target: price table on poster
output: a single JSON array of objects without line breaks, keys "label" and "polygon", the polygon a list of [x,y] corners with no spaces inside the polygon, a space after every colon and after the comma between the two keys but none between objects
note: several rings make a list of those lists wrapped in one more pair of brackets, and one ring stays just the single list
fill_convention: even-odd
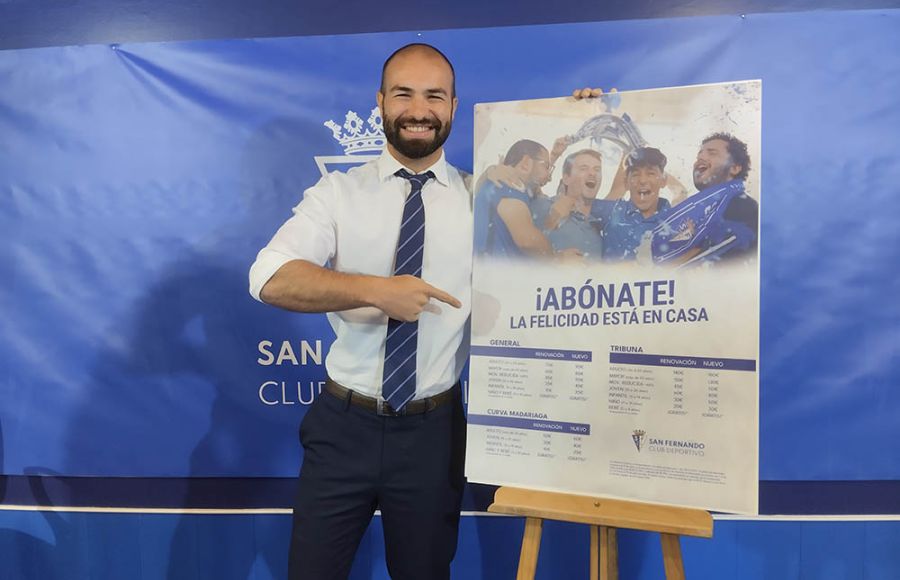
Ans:
[{"label": "price table on poster", "polygon": [[515,346],[476,346],[471,353],[478,358],[476,364],[484,367],[487,376],[486,395],[488,407],[484,413],[473,413],[468,416],[469,424],[486,426],[485,453],[495,456],[529,456],[543,463],[584,462],[584,440],[592,431],[589,423],[561,419],[557,415],[525,409],[558,407],[559,403],[570,402],[580,405],[590,400],[589,391],[585,385],[593,355],[588,351],[530,348]]},{"label": "price table on poster", "polygon": [[756,372],[756,360],[742,359],[623,353],[614,352],[609,355],[609,368],[607,409],[610,414],[638,416],[645,412],[645,406],[653,402],[657,406],[663,402],[667,404],[666,415],[693,420],[697,418],[720,420],[726,416],[720,395],[723,385],[740,383],[733,378],[733,373]]}]

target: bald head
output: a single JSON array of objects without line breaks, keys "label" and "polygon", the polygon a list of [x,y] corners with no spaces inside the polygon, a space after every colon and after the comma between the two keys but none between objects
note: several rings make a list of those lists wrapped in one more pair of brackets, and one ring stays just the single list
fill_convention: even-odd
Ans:
[{"label": "bald head", "polygon": [[402,47],[393,52],[385,61],[383,65],[381,78],[380,89],[381,93],[386,93],[387,88],[385,83],[390,65],[399,57],[413,56],[432,57],[436,63],[442,61],[444,65],[448,68],[451,76],[451,98],[456,97],[455,86],[455,71],[452,64],[446,56],[438,49],[430,45],[423,43],[413,43]]},{"label": "bald head", "polygon": [[441,157],[443,144],[449,135],[458,102],[455,96],[453,69],[446,57],[434,47],[422,44],[414,44],[403,47],[390,56],[384,64],[381,87],[376,95],[376,101],[381,112],[388,152],[411,170],[419,171],[430,166]]}]

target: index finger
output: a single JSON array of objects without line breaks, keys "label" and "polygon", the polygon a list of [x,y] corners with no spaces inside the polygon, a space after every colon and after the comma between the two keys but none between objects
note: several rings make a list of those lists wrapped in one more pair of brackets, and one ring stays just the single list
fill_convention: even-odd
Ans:
[{"label": "index finger", "polygon": [[426,292],[429,296],[454,307],[455,308],[461,308],[462,304],[460,301],[448,293],[440,289],[430,285],[429,284]]}]

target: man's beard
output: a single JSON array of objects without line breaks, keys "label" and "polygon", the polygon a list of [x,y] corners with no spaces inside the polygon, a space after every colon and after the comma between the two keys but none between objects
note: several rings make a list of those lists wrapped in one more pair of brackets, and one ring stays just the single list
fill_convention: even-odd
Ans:
[{"label": "man's beard", "polygon": [[[411,117],[400,117],[396,119],[385,117],[383,120],[385,136],[388,142],[402,155],[410,159],[419,159],[429,156],[440,148],[448,138],[452,124],[449,119],[445,124],[436,118],[424,119],[415,119]],[[405,139],[400,135],[402,125],[422,125],[434,129],[434,136],[432,140],[422,139]]]},{"label": "man's beard", "polygon": [[695,188],[699,190],[715,185],[722,184],[731,179],[729,172],[732,166],[732,163],[727,163],[712,172],[708,169],[705,171],[706,175],[702,177],[698,176],[696,172],[694,172],[693,179]]}]

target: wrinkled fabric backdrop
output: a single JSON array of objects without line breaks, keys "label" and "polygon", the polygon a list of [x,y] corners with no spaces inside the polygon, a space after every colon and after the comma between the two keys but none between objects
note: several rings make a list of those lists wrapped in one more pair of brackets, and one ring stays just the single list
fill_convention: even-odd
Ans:
[{"label": "wrinkled fabric backdrop", "polygon": [[325,121],[344,123],[348,110],[366,120],[371,112],[383,59],[397,46],[418,40],[436,44],[454,61],[461,103],[447,152],[450,162],[472,169],[472,106],[477,102],[561,96],[582,85],[639,89],[750,79],[763,81],[763,158],[751,160],[761,176],[761,480],[899,480],[900,322],[899,134],[900,10],[650,20],[410,33],[64,47],[0,51],[0,227],[5,241],[0,247],[0,473],[121,477],[294,477],[300,462],[297,426],[324,373],[324,359],[333,336],[324,316],[286,313],[254,302],[247,292],[247,270],[257,252],[321,173],[314,158],[345,155]]}]

